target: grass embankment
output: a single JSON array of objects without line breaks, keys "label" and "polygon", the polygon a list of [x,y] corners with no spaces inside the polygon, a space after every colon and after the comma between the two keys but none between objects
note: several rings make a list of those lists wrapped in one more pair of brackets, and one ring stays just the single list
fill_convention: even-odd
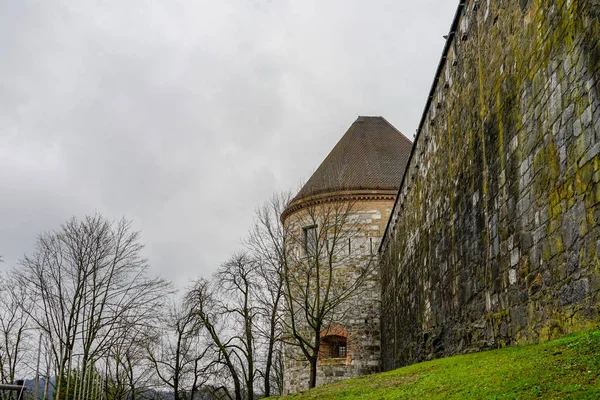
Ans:
[{"label": "grass embankment", "polygon": [[281,399],[291,400],[328,399],[476,399],[526,399],[539,398],[600,399],[600,328],[541,344],[513,347],[434,360],[413,365],[388,372],[340,382]]}]

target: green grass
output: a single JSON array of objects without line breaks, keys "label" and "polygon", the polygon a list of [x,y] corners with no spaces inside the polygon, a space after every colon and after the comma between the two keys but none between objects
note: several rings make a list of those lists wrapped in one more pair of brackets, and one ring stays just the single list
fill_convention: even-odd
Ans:
[{"label": "green grass", "polygon": [[457,356],[420,363],[388,372],[344,381],[320,387],[303,393],[281,398],[288,400],[331,399],[503,399],[554,399],[558,398],[579,399],[600,399],[600,328],[541,344],[511,347],[490,351]]}]

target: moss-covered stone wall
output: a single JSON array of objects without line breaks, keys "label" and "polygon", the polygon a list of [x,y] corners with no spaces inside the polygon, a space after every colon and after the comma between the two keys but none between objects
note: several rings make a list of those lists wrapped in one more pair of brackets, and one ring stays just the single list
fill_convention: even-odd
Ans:
[{"label": "moss-covered stone wall", "polygon": [[419,132],[413,152],[380,252],[382,280],[382,363],[385,370],[425,359],[519,343],[536,342],[590,327],[599,321],[600,291],[600,29],[600,0],[468,0],[459,10]]}]

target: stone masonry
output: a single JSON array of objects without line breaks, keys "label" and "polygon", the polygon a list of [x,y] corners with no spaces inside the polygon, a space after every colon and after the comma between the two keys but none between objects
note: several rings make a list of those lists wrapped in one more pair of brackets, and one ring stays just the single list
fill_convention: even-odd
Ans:
[{"label": "stone masonry", "polygon": [[[349,258],[343,257],[343,264],[335,270],[344,279],[353,280],[356,275],[356,269],[372,263],[372,274],[361,289],[343,304],[343,318],[333,322],[345,331],[343,336],[347,336],[347,356],[342,358],[332,358],[324,357],[318,362],[317,381],[318,386],[347,378],[371,374],[380,371],[380,345],[381,341],[379,324],[380,294],[381,290],[378,271],[376,267],[376,254],[385,226],[393,205],[393,195],[386,199],[357,201],[353,205],[349,223],[355,231],[351,238]],[[309,366],[298,349],[288,345],[285,350],[284,386],[286,395],[308,389],[309,375]],[[301,235],[302,227],[295,222],[302,218],[298,215],[304,211],[300,210],[287,216],[285,224],[291,225],[297,235]],[[345,244],[343,251],[347,251]]]},{"label": "stone masonry", "polygon": [[467,0],[459,5],[386,233],[380,250],[382,282],[382,368],[386,370],[422,360],[514,344],[542,341],[596,325],[599,320],[600,277],[600,0]]}]

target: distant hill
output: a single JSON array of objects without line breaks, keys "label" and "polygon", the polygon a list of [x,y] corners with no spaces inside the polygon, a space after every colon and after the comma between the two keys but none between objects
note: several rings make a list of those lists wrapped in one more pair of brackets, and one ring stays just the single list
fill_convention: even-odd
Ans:
[{"label": "distant hill", "polygon": [[550,399],[564,398],[575,399],[600,399],[600,328],[542,344],[522,346],[457,356],[416,364],[384,373],[347,380],[324,386],[299,394],[285,397],[286,400],[369,399],[529,399],[537,398]]},{"label": "distant hill", "polygon": [[[34,379],[28,379],[24,381],[24,385],[26,388],[26,393],[29,395],[34,395],[35,381]],[[39,398],[41,399],[43,395],[45,382],[45,378],[40,378],[39,388],[38,393]],[[55,378],[51,377],[49,380],[49,384],[48,393],[50,398],[54,392],[53,388],[55,383]]]}]

